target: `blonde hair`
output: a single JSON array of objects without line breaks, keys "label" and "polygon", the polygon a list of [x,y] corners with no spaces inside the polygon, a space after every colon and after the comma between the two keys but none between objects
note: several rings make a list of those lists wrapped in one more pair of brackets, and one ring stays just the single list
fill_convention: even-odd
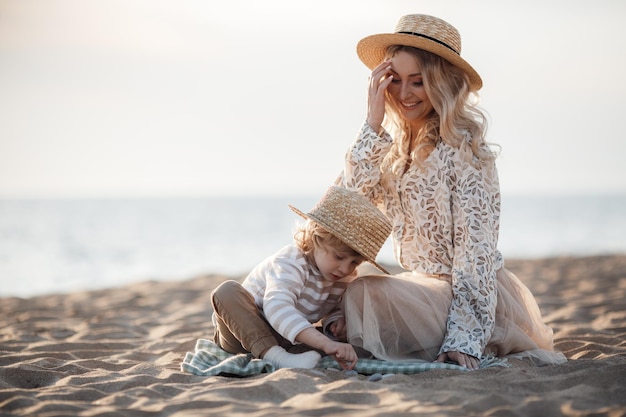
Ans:
[{"label": "blonde hair", "polygon": [[358,256],[364,260],[365,258],[359,253],[346,244],[341,240],[314,221],[308,219],[305,224],[299,226],[294,235],[294,239],[295,243],[307,256],[311,256],[316,248],[319,248],[322,243],[335,249],[340,252],[348,254],[352,256]]},{"label": "blonde hair", "polygon": [[[476,163],[494,160],[497,154],[489,148],[485,140],[488,120],[478,106],[476,93],[471,91],[468,74],[437,55],[414,47],[395,45],[388,48],[385,60],[402,51],[409,53],[419,62],[425,90],[433,106],[425,124],[418,132],[411,131],[410,124],[402,118],[398,105],[388,92],[386,92],[386,107],[385,128],[389,130],[396,139],[381,166],[384,178],[389,175],[398,176],[402,174],[408,162],[422,163],[434,149],[439,140],[455,148],[459,148],[469,135],[469,143]],[[409,156],[411,138],[417,141],[417,145]]]}]

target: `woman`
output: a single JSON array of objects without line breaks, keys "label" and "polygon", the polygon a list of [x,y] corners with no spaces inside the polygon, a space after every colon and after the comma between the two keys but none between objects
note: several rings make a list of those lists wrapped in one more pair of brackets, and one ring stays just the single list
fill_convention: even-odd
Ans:
[{"label": "woman", "polygon": [[564,355],[553,351],[552,330],[543,323],[537,303],[530,292],[505,266],[497,246],[500,212],[500,194],[494,154],[485,141],[486,118],[476,105],[477,92],[482,86],[481,76],[460,56],[461,42],[459,32],[444,20],[425,15],[409,15],[401,18],[394,33],[373,35],[362,39],[357,46],[358,57],[371,69],[366,122],[347,154],[345,168],[337,183],[363,194],[379,206],[393,223],[394,252],[401,266],[412,272],[396,276],[364,276],[352,284],[344,296],[349,342],[364,348],[380,359],[414,358],[453,362],[470,369],[477,369],[483,356],[489,352],[500,356],[521,352],[541,364],[564,362]]}]

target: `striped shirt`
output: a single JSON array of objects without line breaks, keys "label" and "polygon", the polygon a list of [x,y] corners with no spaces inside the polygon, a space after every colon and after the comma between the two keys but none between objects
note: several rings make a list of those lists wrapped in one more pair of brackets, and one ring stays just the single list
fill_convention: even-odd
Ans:
[{"label": "striped shirt", "polygon": [[315,265],[310,264],[301,250],[293,245],[285,247],[256,266],[244,280],[243,285],[254,297],[256,305],[274,329],[292,343],[296,343],[295,338],[301,332],[321,320],[325,322],[331,322],[342,316],[341,305],[342,297],[350,281],[356,278],[356,269],[353,274],[338,281],[329,281],[324,279]]}]

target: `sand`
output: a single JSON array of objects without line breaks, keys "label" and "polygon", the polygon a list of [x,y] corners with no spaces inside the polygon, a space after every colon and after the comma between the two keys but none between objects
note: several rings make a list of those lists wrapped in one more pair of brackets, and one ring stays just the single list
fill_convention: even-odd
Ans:
[{"label": "sand", "polygon": [[210,291],[227,277],[210,275],[177,282],[147,282],[112,289],[28,298],[0,298],[0,415],[43,416],[366,416],[626,416],[626,255],[508,261],[507,266],[521,278],[536,295],[547,323],[554,328],[556,347],[570,360],[560,366],[534,367],[525,362],[512,360],[508,368],[491,368],[470,372],[451,370],[434,370],[412,375],[390,375],[376,382],[369,381],[366,375],[347,375],[342,371],[281,369],[273,373],[241,378],[220,376],[202,377],[181,372],[180,365],[186,351],[193,351],[196,339],[212,337]]}]

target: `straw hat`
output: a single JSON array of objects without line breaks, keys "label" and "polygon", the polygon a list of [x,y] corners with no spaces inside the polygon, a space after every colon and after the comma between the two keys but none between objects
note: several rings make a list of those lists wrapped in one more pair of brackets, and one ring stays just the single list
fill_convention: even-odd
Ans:
[{"label": "straw hat", "polygon": [[292,210],[304,218],[314,221],[361,255],[369,262],[385,273],[389,274],[384,268],[377,264],[375,260],[378,253],[390,234],[392,226],[389,220],[368,200],[364,196],[337,186],[332,186],[310,212],[306,214],[294,207],[289,205]]},{"label": "straw hat", "polygon": [[357,44],[357,53],[360,59],[371,70],[382,62],[388,47],[394,45],[410,46],[430,52],[443,58],[453,65],[465,71],[469,76],[471,87],[478,91],[482,86],[482,80],[476,70],[460,56],[461,52],[461,39],[459,31],[444,20],[431,16],[419,14],[414,14],[401,17],[393,33],[372,35],[364,38]]}]

